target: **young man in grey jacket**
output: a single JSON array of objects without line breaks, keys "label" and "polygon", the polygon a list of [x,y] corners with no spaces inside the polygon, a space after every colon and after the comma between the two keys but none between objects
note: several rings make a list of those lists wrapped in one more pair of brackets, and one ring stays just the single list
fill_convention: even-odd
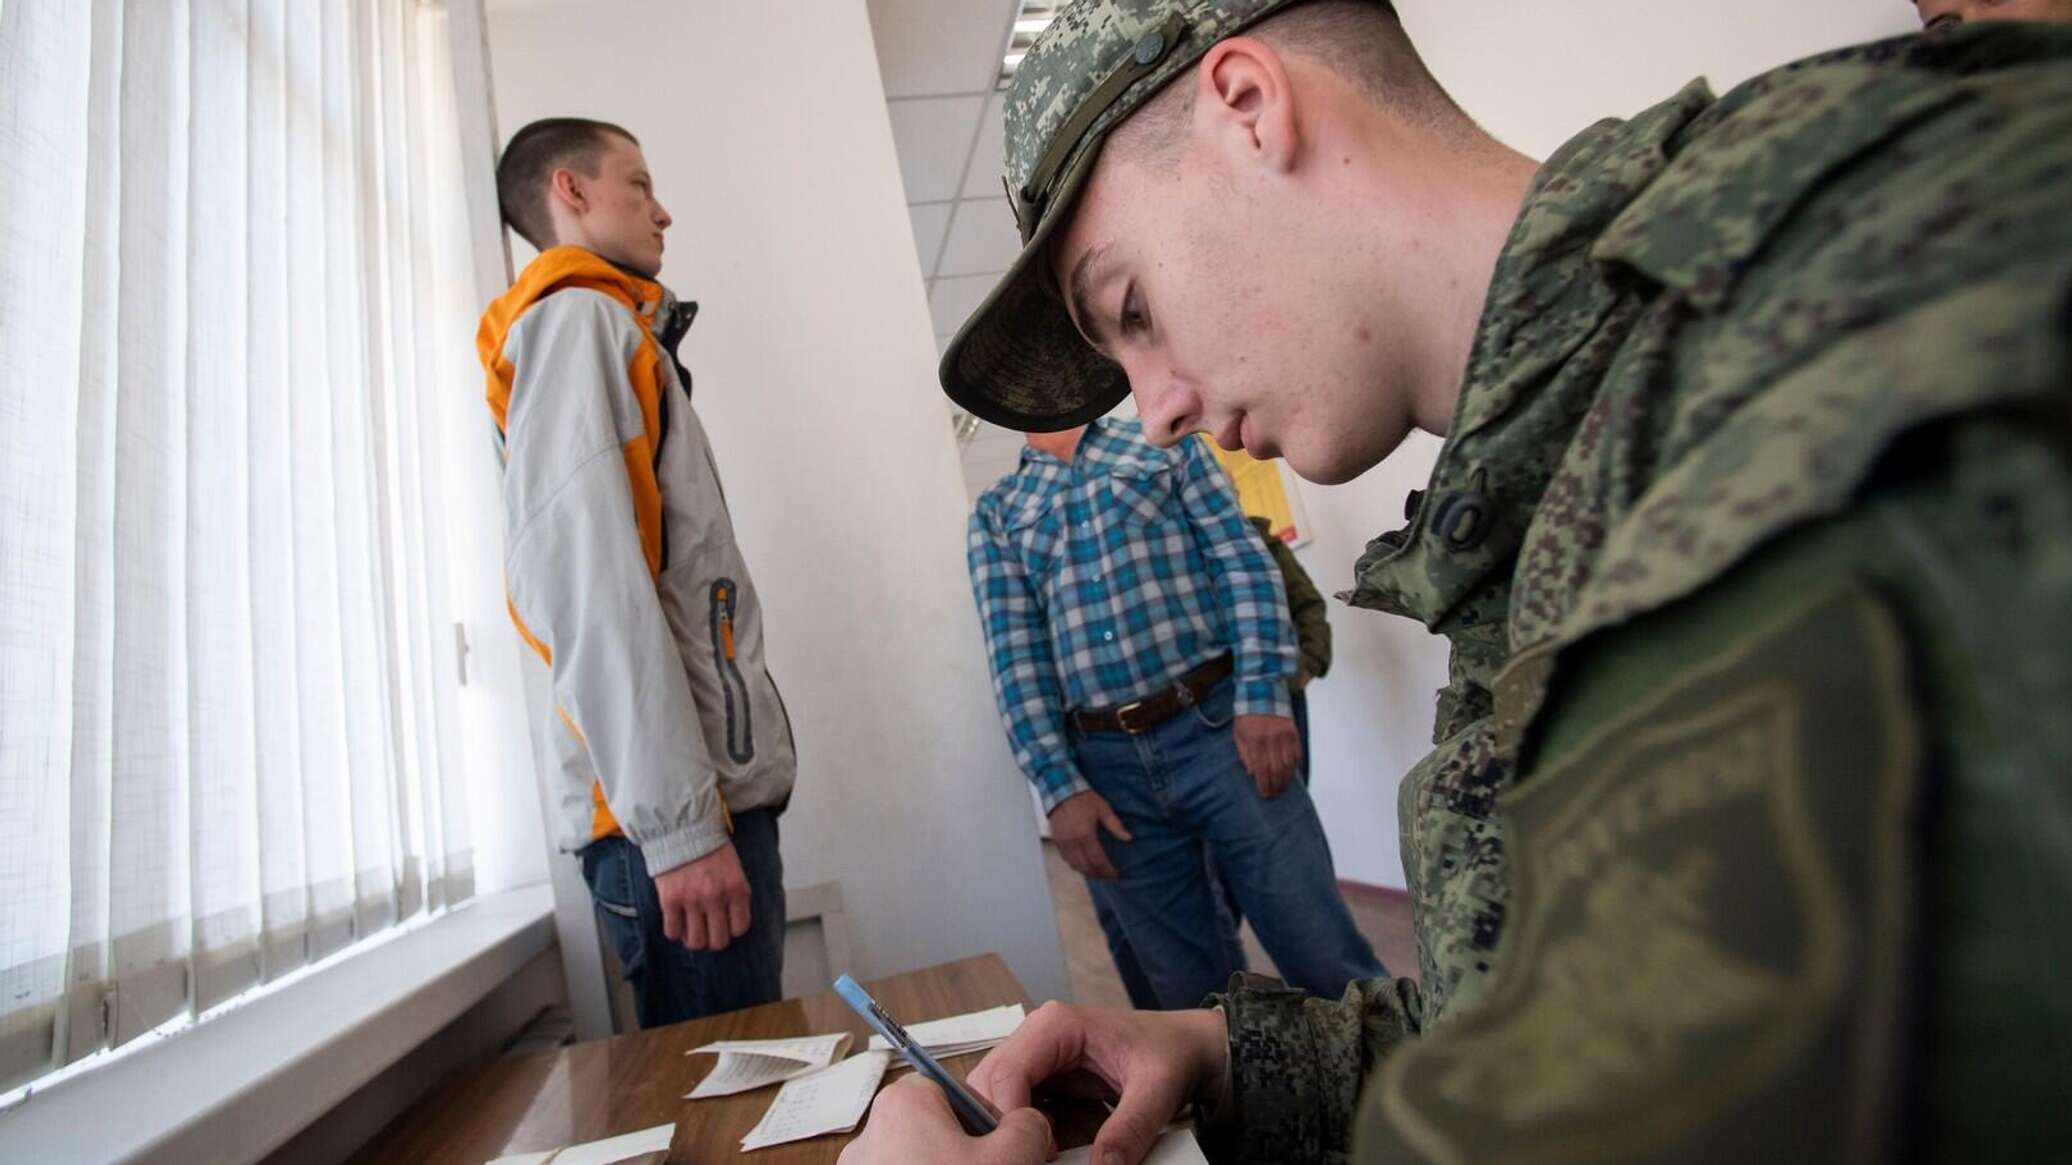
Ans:
[{"label": "young man in grey jacket", "polygon": [[554,119],[528,124],[511,139],[497,168],[503,217],[541,253],[484,315],[477,340],[504,469],[507,589],[518,632],[551,668],[558,761],[559,846],[580,856],[601,924],[615,945],[643,1028],[776,1000],[779,996],[785,910],[776,820],[794,787],[796,761],[789,720],[764,663],[761,611],[732,529],[711,451],[674,350],[697,311],[656,282],[670,217],[657,200],[638,142],[622,128],[580,119]]}]

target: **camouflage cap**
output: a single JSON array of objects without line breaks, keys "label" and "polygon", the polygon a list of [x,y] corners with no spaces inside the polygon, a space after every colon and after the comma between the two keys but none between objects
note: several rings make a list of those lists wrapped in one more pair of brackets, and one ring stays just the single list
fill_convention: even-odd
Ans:
[{"label": "camouflage cap", "polygon": [[1044,257],[1052,235],[1068,218],[1109,131],[1222,40],[1302,0],[1075,0],[1056,17],[1021,61],[1005,101],[1005,183],[1024,246],[1008,273],[952,340],[939,367],[943,389],[961,408],[996,424],[1023,431],[1055,431],[1083,424],[1110,411],[1129,393],[1122,368],[1098,354],[1080,337],[1055,289]]}]

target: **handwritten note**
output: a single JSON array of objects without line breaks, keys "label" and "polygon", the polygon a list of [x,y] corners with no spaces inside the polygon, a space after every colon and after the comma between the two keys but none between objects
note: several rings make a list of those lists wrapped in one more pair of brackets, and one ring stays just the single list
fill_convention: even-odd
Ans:
[{"label": "handwritten note", "polygon": [[890,1059],[890,1052],[869,1050],[827,1068],[786,1081],[759,1122],[740,1143],[744,1152],[792,1141],[851,1130],[861,1122],[883,1078]]},{"label": "handwritten note", "polygon": [[673,1139],[675,1125],[671,1123],[607,1139],[546,1151],[507,1156],[495,1159],[489,1165],[566,1165],[623,1165],[630,1162],[661,1161],[666,1155]]},{"label": "handwritten note", "polygon": [[719,1041],[689,1051],[690,1055],[717,1054],[719,1058],[712,1069],[686,1097],[698,1099],[730,1095],[775,1084],[824,1068],[835,1061],[847,1048],[851,1039],[849,1032],[830,1035],[749,1041]]},{"label": "handwritten note", "polygon": [[[1168,1129],[1144,1159],[1142,1165],[1208,1165],[1191,1128]],[[1092,1150],[1091,1145],[1062,1152],[1056,1159],[1055,1165],[1090,1165]]]},{"label": "handwritten note", "polygon": [[[1002,1042],[1018,1028],[1025,1016],[1025,1009],[1018,1003],[987,1010],[909,1025],[905,1030],[914,1041],[934,1056],[949,1057],[988,1049]],[[889,1050],[890,1044],[879,1036],[873,1035],[869,1045],[872,1050]]]}]

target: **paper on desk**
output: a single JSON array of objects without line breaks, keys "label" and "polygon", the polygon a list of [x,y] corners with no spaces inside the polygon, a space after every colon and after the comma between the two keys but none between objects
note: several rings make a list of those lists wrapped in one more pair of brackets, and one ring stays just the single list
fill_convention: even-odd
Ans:
[{"label": "paper on desk", "polygon": [[[1191,1129],[1178,1128],[1168,1130],[1145,1157],[1142,1165],[1208,1165]],[[1091,1165],[1092,1146],[1087,1146],[1060,1153],[1054,1165]]]},{"label": "paper on desk", "polygon": [[653,1160],[660,1161],[670,1147],[675,1127],[674,1123],[656,1126],[642,1131],[555,1150],[507,1156],[495,1159],[488,1165],[547,1165],[551,1160],[551,1165],[613,1165],[645,1159],[649,1154],[658,1154]]},{"label": "paper on desk", "polygon": [[[991,1048],[1003,1041],[1017,1029],[1025,1016],[1025,1010],[1021,1004],[1011,1004],[982,1011],[909,1025],[905,1030],[916,1043],[938,1058],[965,1054]],[[881,1037],[873,1035],[869,1045],[872,1050],[889,1050],[890,1044]]]},{"label": "paper on desk", "polygon": [[749,1041],[720,1041],[697,1048],[685,1054],[717,1053],[715,1066],[685,1098],[694,1099],[724,1096],[769,1086],[828,1066],[845,1051],[852,1037],[848,1032],[830,1035]]},{"label": "paper on desk", "polygon": [[786,1081],[759,1122],[740,1143],[744,1152],[782,1143],[851,1130],[863,1119],[887,1069],[891,1054],[884,1051],[866,1051],[828,1068]]}]

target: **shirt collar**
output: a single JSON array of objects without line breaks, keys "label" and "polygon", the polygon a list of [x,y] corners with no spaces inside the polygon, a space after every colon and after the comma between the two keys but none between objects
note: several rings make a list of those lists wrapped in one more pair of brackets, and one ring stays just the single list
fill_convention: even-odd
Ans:
[{"label": "shirt collar", "polygon": [[1077,450],[1074,462],[1070,464],[1025,442],[1022,447],[1019,464],[1023,469],[1032,465],[1045,465],[1068,471],[1073,464],[1089,461],[1099,463],[1110,459],[1115,441],[1127,439],[1126,427],[1136,426],[1137,422],[1125,418],[1101,417],[1090,422]]}]

